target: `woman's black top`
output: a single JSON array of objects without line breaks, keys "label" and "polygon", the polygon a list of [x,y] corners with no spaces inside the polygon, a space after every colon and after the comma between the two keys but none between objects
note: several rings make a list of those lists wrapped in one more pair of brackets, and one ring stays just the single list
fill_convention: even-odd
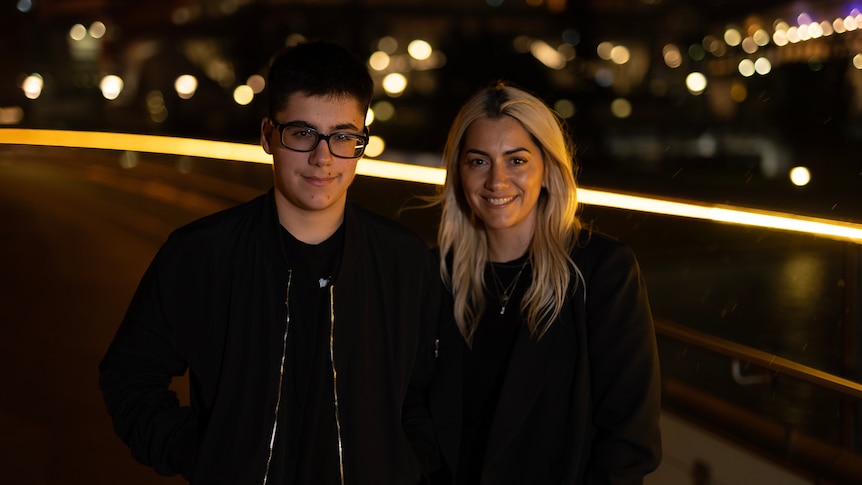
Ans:
[{"label": "woman's black top", "polygon": [[506,305],[505,313],[501,313],[502,305],[500,291],[514,281],[528,256],[526,255],[516,260],[504,263],[489,263],[485,270],[485,288],[486,308],[474,335],[471,349],[465,353],[463,363],[463,424],[457,483],[479,483],[488,436],[511,353],[518,332],[521,327],[520,303],[531,281],[529,264],[525,265]]}]

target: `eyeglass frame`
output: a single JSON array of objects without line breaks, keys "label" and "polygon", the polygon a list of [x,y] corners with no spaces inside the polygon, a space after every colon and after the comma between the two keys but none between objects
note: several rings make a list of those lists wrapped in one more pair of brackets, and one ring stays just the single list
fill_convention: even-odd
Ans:
[{"label": "eyeglass frame", "polygon": [[[369,131],[367,126],[363,127],[363,133],[359,134],[340,131],[333,132],[329,134],[324,134],[313,128],[303,124],[295,122],[280,123],[269,118],[270,125],[278,130],[279,136],[279,142],[281,146],[292,151],[303,153],[308,153],[314,151],[322,140],[326,142],[327,149],[332,156],[344,159],[352,159],[361,158],[367,148],[369,141]],[[283,130],[288,127],[300,128],[316,133],[316,140],[313,146],[307,150],[302,150],[285,146],[283,138]],[[339,135],[346,135],[357,136],[363,139],[364,143],[361,153],[355,156],[342,156],[334,153],[329,142],[330,138]]]}]

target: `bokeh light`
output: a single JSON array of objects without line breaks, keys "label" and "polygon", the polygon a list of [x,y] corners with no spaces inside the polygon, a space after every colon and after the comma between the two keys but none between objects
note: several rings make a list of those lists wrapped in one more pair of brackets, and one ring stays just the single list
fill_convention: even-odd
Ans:
[{"label": "bokeh light", "polygon": [[100,83],[100,89],[103,97],[109,100],[113,100],[117,98],[123,90],[124,84],[123,80],[119,76],[113,75],[108,75],[103,77]]},{"label": "bokeh light", "polygon": [[612,101],[610,107],[611,112],[615,117],[623,119],[631,116],[633,109],[631,102],[624,98],[617,98]]},{"label": "bokeh light", "polygon": [[702,73],[698,72],[691,72],[686,78],[686,86],[689,91],[693,94],[698,95],[704,92],[707,86],[707,79]]},{"label": "bokeh light", "polygon": [[87,29],[81,24],[79,23],[72,26],[69,32],[69,37],[74,41],[81,41],[86,37],[87,33]]},{"label": "bokeh light", "polygon": [[376,71],[382,71],[386,69],[390,64],[390,56],[385,52],[381,50],[373,52],[369,58],[369,67]]},{"label": "bokeh light", "polygon": [[236,103],[243,106],[250,104],[254,97],[254,93],[251,87],[247,85],[240,85],[235,88],[233,92],[233,98]]},{"label": "bokeh light", "polygon": [[561,118],[566,119],[570,118],[574,116],[576,112],[576,106],[571,100],[567,99],[560,99],[554,103],[553,108],[558,114]]},{"label": "bokeh light", "polygon": [[33,73],[25,78],[22,84],[22,89],[25,96],[29,99],[36,99],[40,97],[44,86],[44,81],[41,75],[37,73]]},{"label": "bokeh light", "polygon": [[730,27],[725,30],[723,37],[725,42],[729,46],[734,47],[739,45],[742,41],[742,37],[739,31],[736,28]]},{"label": "bokeh light", "polygon": [[185,74],[176,78],[174,85],[175,90],[180,98],[185,99],[189,99],[193,97],[197,89],[198,83],[197,78],[192,75]]},{"label": "bokeh light", "polygon": [[390,73],[383,78],[382,85],[383,88],[386,93],[391,96],[399,96],[406,90],[407,84],[407,79],[402,73]]},{"label": "bokeh light", "polygon": [[370,136],[368,144],[365,150],[365,156],[374,158],[380,156],[385,150],[385,142],[381,137],[377,136]]},{"label": "bokeh light", "polygon": [[418,39],[410,42],[407,49],[408,53],[413,59],[422,60],[428,59],[431,55],[433,50],[431,46],[428,42],[423,40]]},{"label": "bokeh light", "polygon": [[395,115],[395,109],[394,105],[390,102],[386,100],[382,100],[374,103],[372,107],[374,114],[375,119],[378,119],[385,122],[391,120]]},{"label": "bokeh light", "polygon": [[802,166],[798,166],[791,169],[789,173],[789,176],[792,183],[797,186],[804,186],[809,184],[811,180],[811,173],[806,167]]},{"label": "bokeh light", "polygon": [[672,44],[668,44],[663,47],[663,59],[666,65],[671,68],[679,68],[682,64],[682,56],[677,46]]},{"label": "bokeh light", "polygon": [[265,88],[266,84],[266,80],[262,75],[258,74],[253,74],[247,78],[246,84],[250,87],[255,94],[260,94]]},{"label": "bokeh light", "polygon": [[616,64],[621,65],[625,64],[630,61],[631,56],[630,52],[628,48],[622,45],[617,45],[612,48],[610,52],[610,60]]}]

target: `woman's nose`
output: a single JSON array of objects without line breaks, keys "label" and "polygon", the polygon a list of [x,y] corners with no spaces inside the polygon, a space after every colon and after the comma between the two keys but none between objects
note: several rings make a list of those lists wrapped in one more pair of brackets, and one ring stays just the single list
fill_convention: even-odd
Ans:
[{"label": "woman's nose", "polygon": [[504,164],[492,162],[488,174],[486,181],[486,188],[493,190],[497,190],[505,186],[507,179],[507,175]]}]

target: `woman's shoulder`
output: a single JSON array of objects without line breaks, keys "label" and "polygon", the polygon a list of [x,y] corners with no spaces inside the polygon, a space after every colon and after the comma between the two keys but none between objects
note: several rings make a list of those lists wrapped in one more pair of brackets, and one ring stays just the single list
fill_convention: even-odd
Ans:
[{"label": "woman's shoulder", "polygon": [[628,248],[626,244],[616,237],[591,228],[585,228],[580,230],[575,244],[570,255],[574,258],[581,258],[602,253],[609,250],[624,250]]},{"label": "woman's shoulder", "polygon": [[575,265],[583,271],[589,272],[594,266],[617,266],[622,267],[637,266],[636,258],[630,246],[616,237],[593,229],[582,229],[579,234],[575,245],[570,254]]}]

